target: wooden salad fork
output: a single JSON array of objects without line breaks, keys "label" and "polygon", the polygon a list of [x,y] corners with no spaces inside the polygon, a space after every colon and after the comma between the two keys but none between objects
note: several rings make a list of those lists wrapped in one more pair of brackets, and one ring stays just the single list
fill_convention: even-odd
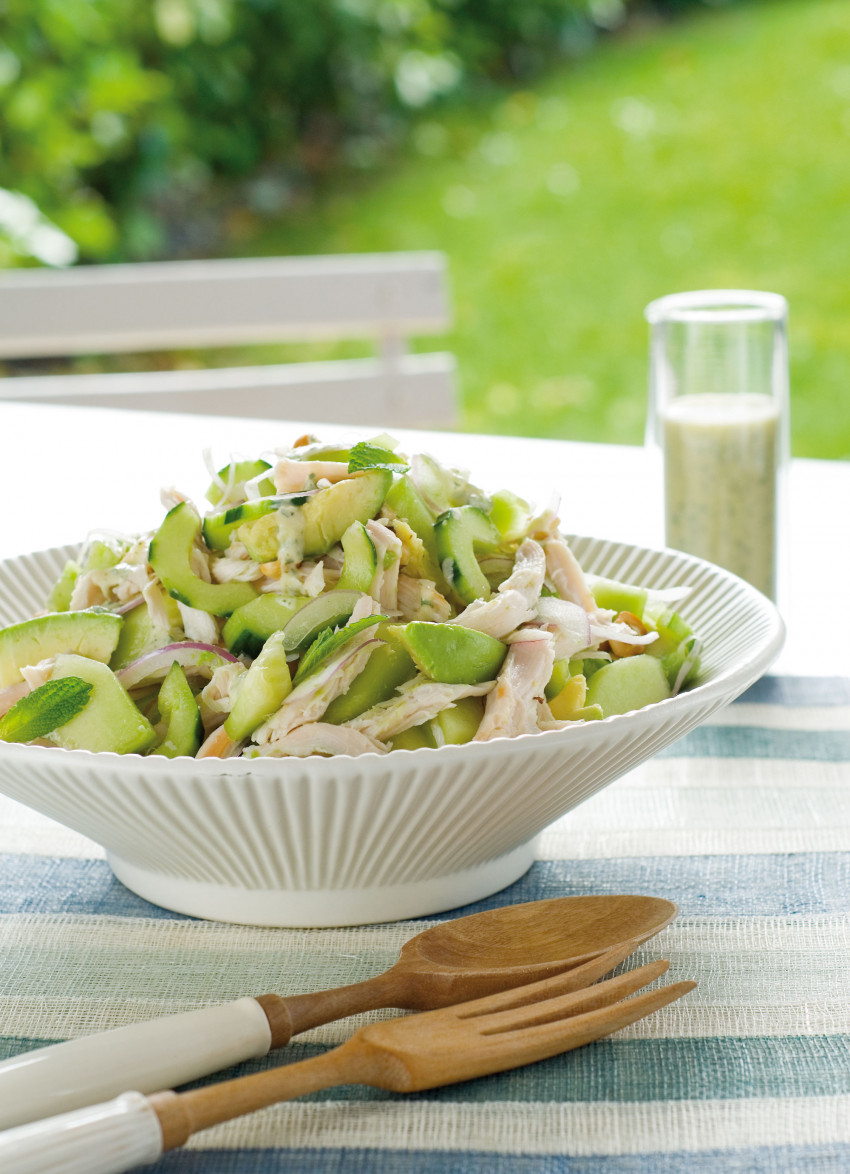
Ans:
[{"label": "wooden salad fork", "polygon": [[320,1090],[348,1084],[362,1084],[400,1093],[420,1091],[483,1076],[551,1057],[587,1044],[641,1019],[693,990],[696,982],[683,981],[630,997],[666,972],[669,963],[662,959],[577,991],[570,972],[452,1007],[365,1025],[341,1045],[321,1055],[278,1068],[181,1093],[166,1091],[148,1097],[130,1092],[110,1102],[0,1133],[0,1168],[8,1174],[121,1174],[184,1144],[195,1133],[262,1108]]}]

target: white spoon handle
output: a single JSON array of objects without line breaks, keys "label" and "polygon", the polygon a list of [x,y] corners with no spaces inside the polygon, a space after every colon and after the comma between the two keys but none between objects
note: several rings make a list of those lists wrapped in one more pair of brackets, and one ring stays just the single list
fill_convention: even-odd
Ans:
[{"label": "white spoon handle", "polygon": [[107,1103],[95,1105],[12,1129],[0,1134],[0,1168],[4,1174],[118,1174],[155,1161],[162,1155],[162,1132],[158,1118],[145,1097],[136,1092],[129,1092]]},{"label": "white spoon handle", "polygon": [[271,1030],[264,1010],[254,998],[245,998],[232,1002],[135,1024],[38,1049],[0,1063],[0,1130],[101,1102],[130,1089],[145,1093],[175,1087],[248,1059],[267,1055],[271,1045]]}]

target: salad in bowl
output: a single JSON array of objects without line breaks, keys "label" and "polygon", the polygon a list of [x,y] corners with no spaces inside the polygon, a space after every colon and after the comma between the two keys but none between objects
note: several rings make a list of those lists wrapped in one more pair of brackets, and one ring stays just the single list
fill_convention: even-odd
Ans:
[{"label": "salad in bowl", "polygon": [[511,491],[484,492],[459,471],[423,454],[403,454],[391,437],[328,445],[304,435],[292,447],[214,468],[203,509],[173,488],[161,493],[166,514],[156,530],[140,535],[94,534],[65,566],[41,614],[0,629],[0,740],[71,749],[169,757],[268,758],[376,754],[534,734],[628,712],[674,696],[694,681],[700,665],[701,642],[675,608],[689,589],[654,590],[586,573],[561,530],[556,508],[537,510]]}]

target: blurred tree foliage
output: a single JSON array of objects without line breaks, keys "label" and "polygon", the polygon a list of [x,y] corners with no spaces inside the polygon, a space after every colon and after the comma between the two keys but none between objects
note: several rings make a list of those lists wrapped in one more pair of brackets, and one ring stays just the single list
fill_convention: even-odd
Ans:
[{"label": "blurred tree foliage", "polygon": [[531,78],[555,58],[587,50],[598,30],[616,27],[627,15],[625,0],[150,0],[0,0],[0,264],[156,258],[214,252],[224,233],[238,231],[238,217],[276,217],[306,199],[329,171],[374,167],[398,141],[412,114],[449,97],[470,96],[486,85]]}]

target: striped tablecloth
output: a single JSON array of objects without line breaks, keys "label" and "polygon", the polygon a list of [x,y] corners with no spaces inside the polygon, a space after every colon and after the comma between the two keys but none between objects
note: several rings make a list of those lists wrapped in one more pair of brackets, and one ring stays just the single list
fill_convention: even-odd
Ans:
[{"label": "striped tablecloth", "polygon": [[[635,954],[634,963],[669,957],[671,979],[695,978],[698,990],[655,1016],[574,1053],[509,1073],[407,1098],[358,1087],[319,1094],[213,1129],[161,1160],[155,1170],[210,1174],[423,1174],[447,1170],[463,1174],[615,1174],[850,1170],[850,679],[768,677],[724,712],[594,798],[542,835],[538,863],[510,890],[459,912],[559,895],[636,892],[669,897],[680,904],[680,919]],[[7,800],[0,801],[0,1056],[159,1014],[269,990],[293,993],[362,979],[385,969],[422,922],[330,931],[265,930],[196,921],[155,908],[125,890],[112,876],[97,846]],[[349,1020],[302,1035],[275,1058],[241,1066],[239,1072],[310,1056],[348,1037],[357,1021]]]}]

